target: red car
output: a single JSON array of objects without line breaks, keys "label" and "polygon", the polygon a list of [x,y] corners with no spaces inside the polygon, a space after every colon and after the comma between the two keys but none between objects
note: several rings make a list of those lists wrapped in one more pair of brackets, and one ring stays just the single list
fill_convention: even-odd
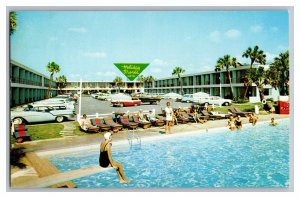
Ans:
[{"label": "red car", "polygon": [[112,101],[110,102],[114,105],[113,106],[125,107],[130,106],[140,106],[141,104],[141,100],[120,100],[116,101]]}]

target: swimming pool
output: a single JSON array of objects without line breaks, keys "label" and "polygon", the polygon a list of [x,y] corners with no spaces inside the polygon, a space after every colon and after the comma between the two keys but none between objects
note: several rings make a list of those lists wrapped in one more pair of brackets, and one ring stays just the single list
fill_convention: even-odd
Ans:
[{"label": "swimming pool", "polygon": [[[275,127],[270,126],[266,123],[258,125],[254,127],[250,126],[245,127],[241,130],[232,132],[226,129],[205,133],[201,133],[179,137],[171,137],[167,139],[144,142],[140,145],[133,145],[131,148],[126,146],[113,146],[112,153],[114,159],[122,163],[126,175],[132,182],[128,184],[120,184],[117,177],[115,170],[110,170],[89,176],[73,180],[78,188],[182,188],[205,187],[244,187],[289,187],[289,120],[279,121],[279,125]],[[48,158],[61,172],[97,165],[99,153],[98,149],[94,150],[74,153],[61,156],[52,156]]]}]

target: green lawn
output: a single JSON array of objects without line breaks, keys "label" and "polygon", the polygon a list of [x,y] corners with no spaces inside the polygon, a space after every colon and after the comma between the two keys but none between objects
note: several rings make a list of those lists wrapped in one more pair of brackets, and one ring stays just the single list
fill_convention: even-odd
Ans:
[{"label": "green lawn", "polygon": [[231,107],[236,107],[240,109],[241,111],[250,112],[254,112],[255,105],[258,105],[259,109],[262,110],[262,105],[259,101],[259,103],[252,103],[236,104],[232,104],[232,105],[227,107],[215,108],[214,112],[215,111],[216,111],[224,113],[228,113],[228,109],[233,108]]},{"label": "green lawn", "polygon": [[[58,138],[63,137],[58,133],[63,130],[64,126],[63,124],[56,123],[52,123],[50,124],[32,125],[27,125],[28,131],[31,136],[31,139],[32,141],[37,140],[49,139],[54,138]],[[11,137],[11,143],[15,143],[16,139],[12,136]]]}]

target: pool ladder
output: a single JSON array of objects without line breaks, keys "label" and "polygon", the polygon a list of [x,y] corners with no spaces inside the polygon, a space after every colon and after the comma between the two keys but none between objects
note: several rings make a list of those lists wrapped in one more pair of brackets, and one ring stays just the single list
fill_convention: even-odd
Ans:
[{"label": "pool ladder", "polygon": [[133,144],[133,142],[136,138],[137,143],[140,145],[141,145],[141,139],[139,135],[138,134],[136,129],[130,130],[127,129],[126,132],[127,138],[130,146],[134,145]]}]

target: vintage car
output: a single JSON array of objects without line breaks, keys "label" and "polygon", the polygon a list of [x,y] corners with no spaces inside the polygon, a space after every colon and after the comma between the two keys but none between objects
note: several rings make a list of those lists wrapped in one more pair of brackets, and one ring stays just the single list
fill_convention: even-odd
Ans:
[{"label": "vintage car", "polygon": [[76,114],[74,110],[69,110],[61,108],[55,108],[51,106],[45,105],[46,106],[40,105],[35,106],[31,105],[26,106],[23,110],[15,111],[11,111],[11,118],[12,122],[19,124],[26,123],[31,123],[44,122],[51,121],[62,122],[65,120],[73,120]]},{"label": "vintage car", "polygon": [[111,104],[114,106],[124,107],[129,106],[140,106],[141,104],[141,100],[137,99],[132,99],[131,96],[123,94],[119,93],[121,94],[115,94],[111,96]]}]

